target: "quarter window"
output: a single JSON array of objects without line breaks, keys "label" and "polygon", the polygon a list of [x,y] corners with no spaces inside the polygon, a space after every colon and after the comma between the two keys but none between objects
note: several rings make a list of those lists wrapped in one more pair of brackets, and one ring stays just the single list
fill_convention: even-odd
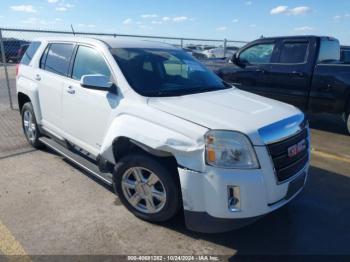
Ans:
[{"label": "quarter window", "polygon": [[[41,63],[41,68],[45,70],[59,75],[66,76],[68,75],[69,68],[70,62],[74,48],[74,44],[51,44],[46,54],[46,51],[44,54]],[[45,60],[45,55],[46,55],[46,59]]]},{"label": "quarter window", "polygon": [[282,44],[281,53],[279,59],[279,63],[294,64],[299,63],[303,63],[306,61],[308,50],[308,42],[287,42]]},{"label": "quarter window", "polygon": [[239,59],[243,62],[250,64],[267,64],[271,62],[273,52],[275,45],[274,43],[265,43],[263,44],[258,44],[251,47],[243,51],[240,55]]},{"label": "quarter window", "polygon": [[92,48],[84,46],[80,46],[77,53],[74,64],[72,77],[76,80],[81,80],[81,77],[85,75],[99,74],[104,76],[111,77],[111,73],[107,64],[104,59],[98,51]]},{"label": "quarter window", "polygon": [[[40,46],[40,42],[32,42],[24,54],[21,60],[20,64],[27,65],[30,63],[33,57]],[[23,48],[24,48],[24,46],[20,47]]]}]

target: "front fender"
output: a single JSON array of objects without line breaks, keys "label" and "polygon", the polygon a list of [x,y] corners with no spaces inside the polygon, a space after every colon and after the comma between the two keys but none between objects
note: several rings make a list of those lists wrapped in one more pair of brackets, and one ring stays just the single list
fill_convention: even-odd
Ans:
[{"label": "front fender", "polygon": [[124,114],[115,118],[111,124],[103,142],[100,153],[104,158],[113,163],[115,163],[113,151],[113,142],[120,137],[125,137],[142,144],[154,150],[168,153],[174,156],[179,166],[198,171],[204,170],[205,163],[204,158],[204,151],[205,147],[204,142],[204,135],[207,130],[204,128],[189,122],[181,120],[173,121],[171,127],[137,117],[138,116]]}]

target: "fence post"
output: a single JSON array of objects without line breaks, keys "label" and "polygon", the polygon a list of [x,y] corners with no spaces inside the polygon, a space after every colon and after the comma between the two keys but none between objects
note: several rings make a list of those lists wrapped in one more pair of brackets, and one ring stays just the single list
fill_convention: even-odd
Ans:
[{"label": "fence post", "polygon": [[183,38],[181,38],[181,48],[183,48]]},{"label": "fence post", "polygon": [[2,62],[4,67],[6,80],[7,87],[9,99],[11,109],[14,109],[12,99],[10,87],[10,83],[9,78],[7,65],[4,44],[2,33],[2,29],[0,27],[0,45],[2,58]]},{"label": "fence post", "polygon": [[227,40],[225,37],[224,42],[224,48],[223,46],[224,50],[224,59],[226,57],[227,47]]}]

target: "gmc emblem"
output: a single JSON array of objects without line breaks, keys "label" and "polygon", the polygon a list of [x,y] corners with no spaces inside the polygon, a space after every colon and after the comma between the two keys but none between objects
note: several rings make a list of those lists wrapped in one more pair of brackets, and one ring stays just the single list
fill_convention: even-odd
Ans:
[{"label": "gmc emblem", "polygon": [[306,141],[304,138],[303,140],[299,142],[299,143],[288,148],[288,157],[290,158],[294,157],[306,149]]}]

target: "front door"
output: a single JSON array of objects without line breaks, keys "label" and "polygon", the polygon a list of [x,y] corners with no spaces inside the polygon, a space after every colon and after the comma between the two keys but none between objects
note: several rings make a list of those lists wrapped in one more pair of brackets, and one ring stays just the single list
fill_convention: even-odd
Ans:
[{"label": "front door", "polygon": [[268,70],[264,75],[262,87],[264,86],[261,93],[262,95],[281,101],[294,105],[301,109],[306,109],[308,101],[310,82],[312,78],[311,72],[313,71],[312,67],[313,63],[309,63],[310,57],[315,57],[314,50],[312,47],[314,41],[303,38],[305,39],[288,39],[279,41],[278,46],[278,50],[275,61],[271,64]]},{"label": "front door", "polygon": [[108,90],[96,90],[85,88],[80,85],[81,78],[85,75],[99,74],[112,78],[111,71],[102,53],[91,47],[82,45],[78,47],[72,70],[71,79],[66,81],[63,88],[62,111],[62,119],[64,132],[71,142],[97,156],[102,145],[112,113],[113,109],[117,107],[120,98],[117,94],[113,93]]},{"label": "front door", "polygon": [[248,47],[242,51],[238,54],[238,58],[241,64],[240,70],[235,73],[235,81],[229,81],[234,83],[238,88],[251,92],[259,94],[264,94],[264,91],[267,87],[268,83],[266,83],[266,74],[268,74],[271,66],[272,61],[276,52],[276,45],[274,41],[267,41],[254,44]]}]

